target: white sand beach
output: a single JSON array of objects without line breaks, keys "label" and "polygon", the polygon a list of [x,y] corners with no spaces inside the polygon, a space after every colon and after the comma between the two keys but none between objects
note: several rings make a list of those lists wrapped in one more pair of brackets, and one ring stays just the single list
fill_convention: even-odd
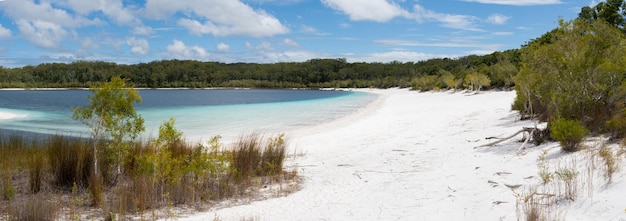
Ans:
[{"label": "white sand beach", "polygon": [[[574,154],[562,154],[557,143],[547,143],[540,146],[528,145],[521,153],[516,154],[522,136],[492,147],[474,148],[480,145],[492,142],[485,137],[505,137],[518,131],[523,127],[531,127],[535,124],[530,121],[519,121],[517,113],[510,110],[516,92],[482,92],[478,94],[458,92],[433,92],[419,93],[403,89],[371,90],[361,90],[379,94],[381,98],[359,113],[331,123],[288,134],[290,151],[303,154],[288,160],[287,167],[296,167],[303,180],[301,190],[287,196],[252,202],[188,215],[179,220],[210,220],[217,217],[221,220],[241,220],[245,219],[264,220],[518,220],[515,195],[533,189],[543,191],[541,181],[537,174],[537,158],[546,149],[551,166],[564,165],[574,158],[584,159],[574,163],[580,170],[585,170],[587,163],[583,162],[588,151],[581,151]],[[596,178],[584,178],[595,184],[580,193],[575,201],[559,199],[556,217],[563,220],[626,220],[626,185],[624,171],[620,171],[613,177],[613,183],[606,185],[599,171]],[[518,187],[514,192],[509,186]],[[623,155],[620,162],[624,164]]]}]

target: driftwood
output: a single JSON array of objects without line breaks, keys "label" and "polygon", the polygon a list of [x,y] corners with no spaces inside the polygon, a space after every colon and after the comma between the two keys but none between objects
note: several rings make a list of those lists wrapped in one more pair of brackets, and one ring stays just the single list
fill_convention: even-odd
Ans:
[{"label": "driftwood", "polygon": [[[525,145],[532,139],[536,146],[537,145],[541,144],[544,140],[548,133],[547,129],[539,129],[535,127],[524,127],[523,129],[517,132],[512,135],[487,144],[481,145],[474,148],[478,148],[485,147],[490,147],[511,139],[517,136],[518,134],[526,132],[528,135],[520,147],[516,150],[516,155],[520,153],[524,148]],[[494,139],[494,137],[489,137],[485,139]]]}]

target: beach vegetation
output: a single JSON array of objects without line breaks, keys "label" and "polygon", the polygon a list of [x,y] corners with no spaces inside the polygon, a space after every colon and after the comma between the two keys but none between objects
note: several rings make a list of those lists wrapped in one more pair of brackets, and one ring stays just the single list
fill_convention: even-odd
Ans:
[{"label": "beach vegetation", "polygon": [[620,169],[619,165],[619,161],[618,158],[614,152],[605,145],[604,144],[599,148],[598,153],[599,157],[601,158],[603,163],[602,167],[604,171],[604,177],[609,184],[612,183],[613,177],[616,172]]},{"label": "beach vegetation", "polygon": [[593,133],[608,133],[619,138],[624,135],[624,117],[626,93],[626,74],[626,66],[622,65],[623,59],[626,55],[626,37],[621,29],[602,19],[587,20],[579,19],[569,21],[559,20],[559,27],[530,42],[521,49],[520,72],[514,77],[517,95],[514,108],[540,120],[550,122],[562,118],[577,120]]},{"label": "beach vegetation", "polygon": [[265,137],[258,134],[252,134],[245,137],[241,137],[232,150],[230,166],[235,178],[236,182],[250,181],[250,178],[257,176],[272,176],[281,174],[286,152],[286,144],[283,134],[273,138],[265,139]]},{"label": "beach vegetation", "polygon": [[583,138],[587,135],[588,131],[582,123],[576,120],[572,120],[560,118],[551,122],[550,129],[551,137],[556,140],[560,142],[562,150],[568,152],[574,152],[578,150]]},{"label": "beach vegetation", "polygon": [[491,83],[491,81],[486,74],[479,73],[474,70],[469,70],[465,78],[465,83],[470,90],[475,91],[479,91],[484,87],[488,87]]},{"label": "beach vegetation", "polygon": [[110,81],[94,86],[90,90],[92,94],[87,97],[91,101],[87,106],[73,108],[73,119],[80,121],[91,129],[91,139],[93,143],[93,173],[98,176],[98,145],[101,140],[106,140],[105,149],[108,158],[114,162],[118,169],[117,173],[119,174],[121,165],[129,149],[129,143],[127,139],[135,140],[144,129],[144,121],[142,117],[138,115],[133,106],[134,103],[141,102],[141,98],[136,90],[131,86],[126,84],[126,81],[119,76],[113,76]]},{"label": "beach vegetation", "polygon": [[439,87],[439,82],[440,84],[439,77],[436,75],[426,75],[428,76],[423,76],[415,79],[412,83],[412,89],[422,91],[427,91],[434,90],[432,89]]},{"label": "beach vegetation", "polygon": [[549,162],[547,158],[548,151],[547,150],[543,150],[541,154],[539,156],[537,160],[538,172],[538,174],[542,181],[544,185],[550,182],[553,178],[553,174],[549,169]]}]

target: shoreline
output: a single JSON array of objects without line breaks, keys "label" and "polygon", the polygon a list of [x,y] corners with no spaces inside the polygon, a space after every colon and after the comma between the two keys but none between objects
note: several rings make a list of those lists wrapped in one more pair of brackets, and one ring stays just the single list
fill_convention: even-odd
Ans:
[{"label": "shoreline", "polygon": [[[541,181],[537,174],[537,160],[542,151],[548,152],[554,166],[562,165],[571,156],[579,156],[585,152],[568,155],[561,154],[558,143],[547,143],[540,146],[529,145],[521,154],[515,154],[520,144],[514,138],[495,147],[475,149],[475,147],[491,142],[487,137],[503,137],[515,133],[523,127],[535,125],[532,121],[519,121],[517,112],[510,110],[515,95],[515,91],[490,91],[477,93],[457,92],[416,92],[405,89],[369,90],[379,96],[374,102],[358,112],[332,122],[288,134],[288,153],[295,153],[285,163],[285,167],[297,170],[303,181],[301,190],[282,197],[250,202],[244,204],[232,203],[230,207],[221,206],[204,212],[182,215],[179,220],[203,220],[216,218],[223,220],[259,219],[264,220],[413,220],[417,217],[424,220],[518,220],[515,194],[540,186]],[[626,193],[622,191],[626,185],[624,172],[620,174],[612,191],[595,190],[593,200],[582,198],[575,202],[558,205],[559,216],[566,220],[576,217],[585,220],[626,220]],[[508,186],[518,186],[514,192]],[[598,183],[603,178],[597,177]]]}]

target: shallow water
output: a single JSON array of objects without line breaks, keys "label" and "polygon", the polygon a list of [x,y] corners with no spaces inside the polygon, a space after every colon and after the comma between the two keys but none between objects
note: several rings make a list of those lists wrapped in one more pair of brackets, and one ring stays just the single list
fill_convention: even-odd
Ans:
[{"label": "shallow water", "polygon": [[[291,131],[332,121],[353,113],[375,100],[376,96],[368,93],[345,91],[289,90],[139,90],[144,101],[135,107],[145,120],[146,130],[142,137],[152,137],[158,135],[158,125],[172,117],[176,118],[176,127],[183,132],[185,137],[190,140],[204,140],[216,135],[222,136],[224,141],[232,141],[243,135],[255,132],[272,134],[287,133]],[[71,119],[71,108],[88,104],[86,97],[91,92],[82,90],[51,90],[49,91],[0,91],[0,129],[49,134],[66,134],[84,137],[89,137],[89,130],[81,123]]]}]

